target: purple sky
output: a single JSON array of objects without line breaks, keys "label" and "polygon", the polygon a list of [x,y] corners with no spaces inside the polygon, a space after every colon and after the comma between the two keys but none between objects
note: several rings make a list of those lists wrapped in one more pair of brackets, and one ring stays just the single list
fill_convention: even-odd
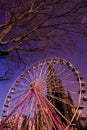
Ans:
[{"label": "purple sky", "polygon": [[[86,39],[80,39],[79,41],[78,39],[78,44],[76,49],[75,49],[73,53],[69,53],[65,55],[64,53],[62,56],[62,57],[68,60],[80,71],[81,75],[87,83],[87,44],[86,41],[87,43]],[[7,94],[9,89],[11,86],[11,85],[19,74],[18,73],[19,72],[15,72],[15,74],[14,78],[11,79],[13,80],[1,81],[0,82],[0,118],[1,116],[1,112],[4,100]],[[0,59],[0,76],[3,75],[3,74],[7,68],[6,69],[5,59],[1,58],[3,59]],[[86,101],[84,105],[85,107],[85,112],[87,115],[86,111],[87,113],[86,107],[87,109],[87,103]],[[87,89],[87,84],[86,85],[86,91]],[[20,69],[19,73],[22,71]],[[34,61],[33,62],[34,64]],[[86,94],[87,96],[87,93]]]}]

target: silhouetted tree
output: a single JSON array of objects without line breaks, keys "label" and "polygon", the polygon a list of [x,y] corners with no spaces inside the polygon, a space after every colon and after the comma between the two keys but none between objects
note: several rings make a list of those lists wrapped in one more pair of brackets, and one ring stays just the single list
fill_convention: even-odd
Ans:
[{"label": "silhouetted tree", "polygon": [[55,53],[56,49],[58,54],[60,52],[63,52],[65,48],[66,49],[68,50],[72,49],[72,51],[76,43],[72,42],[75,38],[75,33],[81,35],[86,36],[87,28],[87,1],[85,0],[68,0],[70,1],[62,0],[13,0],[0,0],[0,51],[0,57],[8,57],[15,62],[16,62],[18,58],[19,63],[21,62],[26,63],[24,60],[29,58],[31,54],[36,54],[38,53],[43,54],[51,52]]},{"label": "silhouetted tree", "polygon": [[4,50],[0,51],[0,55],[7,55],[13,51],[16,53],[20,53],[20,50],[28,52],[31,52],[42,51],[50,48],[55,49],[57,46],[58,50],[63,44],[67,44],[68,41],[69,43],[70,36],[70,32],[73,32],[82,34],[86,35],[86,31],[87,23],[86,25],[87,17],[87,1],[85,0],[68,0],[70,1],[62,0],[36,0],[24,0],[26,1],[20,0],[12,0],[4,1],[6,0],[1,0],[0,3],[0,14],[2,17],[0,20],[0,43],[2,47],[3,45]]}]

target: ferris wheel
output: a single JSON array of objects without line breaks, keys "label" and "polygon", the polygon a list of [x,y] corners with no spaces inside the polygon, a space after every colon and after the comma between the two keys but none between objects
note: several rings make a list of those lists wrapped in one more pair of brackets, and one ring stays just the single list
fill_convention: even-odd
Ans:
[{"label": "ferris wheel", "polygon": [[79,127],[78,123],[80,118],[82,115],[82,110],[84,109],[83,102],[83,101],[87,101],[87,98],[85,94],[86,92],[85,87],[84,89],[85,83],[82,77],[81,77],[79,72],[77,68],[76,68],[68,61],[64,59],[58,58],[54,58],[50,59],[47,59],[43,61],[41,61],[35,65],[33,65],[26,69],[16,80],[11,87],[6,97],[3,108],[2,117],[2,121],[0,125],[0,129],[5,128],[12,130],[16,130],[18,127],[18,130],[69,130],[73,127],[74,129],[74,127],[78,128]]}]

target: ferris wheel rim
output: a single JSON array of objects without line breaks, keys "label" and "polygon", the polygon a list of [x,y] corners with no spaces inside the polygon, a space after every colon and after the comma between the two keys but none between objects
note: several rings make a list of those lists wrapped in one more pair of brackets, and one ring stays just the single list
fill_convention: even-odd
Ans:
[{"label": "ferris wheel rim", "polygon": [[[41,67],[42,67],[42,63],[48,65],[46,64],[50,64],[51,61],[52,64],[56,64],[55,65],[60,62],[62,66],[63,65],[67,65],[70,70],[74,72],[72,73],[74,73],[77,78],[78,76],[79,90],[78,89],[79,93],[78,104],[77,102],[78,105],[76,109],[76,111],[73,116],[73,118],[72,118],[70,123],[67,127],[67,128],[72,124],[73,120],[77,113],[78,109],[80,106],[81,101],[82,97],[82,92],[83,86],[82,88],[83,84],[82,86],[83,81],[80,76],[80,74],[78,70],[76,70],[78,69],[74,67],[71,63],[71,62],[64,60],[66,59],[58,58],[54,58],[52,59],[48,59],[43,62],[39,62],[38,66],[39,65]],[[15,89],[17,88],[18,84],[20,84],[19,81],[21,75],[21,78],[23,78],[23,74],[24,74],[26,70],[28,73],[32,73],[30,71],[28,67],[20,76],[19,74],[19,76],[15,81],[9,91],[5,100],[4,106],[3,109],[4,111],[4,107],[5,108],[10,106],[5,106],[5,104],[8,100],[9,103],[10,101],[9,102],[10,98],[13,98],[9,95],[11,94],[9,93],[14,94]],[[36,67],[34,64],[32,68],[33,68],[35,71]],[[32,74],[31,74],[31,78],[32,78]],[[14,85],[15,87],[13,87]],[[15,85],[16,83],[16,86]]]}]

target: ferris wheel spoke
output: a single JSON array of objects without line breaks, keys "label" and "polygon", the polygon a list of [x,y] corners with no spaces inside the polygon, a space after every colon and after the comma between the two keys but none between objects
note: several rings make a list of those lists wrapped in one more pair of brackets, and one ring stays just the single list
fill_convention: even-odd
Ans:
[{"label": "ferris wheel spoke", "polygon": [[[38,64],[30,66],[30,68],[26,69],[17,79],[12,86],[8,93],[3,107],[3,111],[2,115],[4,120],[3,121],[0,125],[0,129],[13,118],[14,118],[15,121],[13,121],[13,127],[10,127],[14,130],[16,126],[20,121],[20,116],[24,122],[24,125],[22,130],[25,130],[31,123],[31,128],[32,130],[35,125],[35,129],[40,129],[40,130],[44,129],[40,124],[46,125],[46,129],[50,130],[54,129],[55,130],[59,129],[64,130],[68,130],[73,121],[77,123],[76,116],[79,118],[81,117],[77,114],[84,109],[81,105],[85,96],[84,96],[86,91],[84,88],[85,83],[79,73],[78,69],[73,66],[70,62],[64,59],[60,58],[55,58],[55,57],[51,59],[47,59],[43,61],[40,61]],[[71,112],[65,113],[65,109]]]},{"label": "ferris wheel spoke", "polygon": [[30,118],[28,117],[24,126],[22,129],[23,130],[25,130],[27,126],[28,122],[29,124]]},{"label": "ferris wheel spoke", "polygon": [[[48,76],[49,74],[52,70],[52,68],[49,69],[49,68],[51,64],[50,60],[49,63],[45,63],[47,64],[47,66],[45,70],[43,74],[42,72],[43,76],[47,74]],[[54,64],[54,68],[55,66],[57,64]],[[49,78],[50,78],[50,77],[49,76]]]},{"label": "ferris wheel spoke", "polygon": [[56,66],[55,70],[56,69],[57,69],[57,73],[62,67],[60,63],[60,60],[58,63],[58,67],[56,63],[55,67]]},{"label": "ferris wheel spoke", "polygon": [[57,99],[56,100],[64,103],[65,104],[70,105],[68,106],[73,107],[73,103],[72,105],[71,103],[66,101],[66,99],[58,98],[55,96],[51,94],[52,95],[49,94],[47,95],[53,99]]},{"label": "ferris wheel spoke", "polygon": [[34,88],[34,91],[39,104],[41,108],[41,110],[43,114],[44,118],[46,121],[48,128],[48,130],[52,130],[51,124],[50,124],[49,120],[48,120],[45,112],[43,108],[44,107],[42,103],[41,102],[40,98],[39,98],[37,90]]},{"label": "ferris wheel spoke", "polygon": [[67,79],[71,77],[72,80],[72,75],[74,74],[70,73],[66,73],[68,74],[64,73],[66,74],[62,74],[62,80],[69,80]]},{"label": "ferris wheel spoke", "polygon": [[[28,112],[30,116],[35,113],[34,112],[36,106],[36,102],[35,98],[31,97],[31,98],[28,103],[26,108],[25,109],[25,114],[26,112],[25,116]],[[34,95],[33,94],[33,96],[34,96]],[[32,112],[33,112],[33,113],[32,114]]]},{"label": "ferris wheel spoke", "polygon": [[65,68],[60,72],[59,72],[57,76],[59,77],[64,74],[67,70],[67,68]]},{"label": "ferris wheel spoke", "polygon": [[[50,107],[50,104],[44,100],[44,99],[39,92],[39,96],[41,100],[42,103],[43,101],[44,108],[46,112],[46,114],[51,118],[49,119],[53,122],[54,126],[52,124],[53,128],[55,125],[57,129],[65,130],[64,129],[64,127],[61,121],[59,118],[59,117],[54,109],[54,107],[53,109],[51,105]],[[61,125],[61,123],[62,124],[62,128]]]},{"label": "ferris wheel spoke", "polygon": [[[15,106],[19,101],[20,103],[21,97],[20,100],[14,101],[15,102],[10,104],[11,106]],[[10,111],[12,110],[12,107],[9,107]],[[23,98],[23,97],[22,96],[22,98]],[[21,108],[21,105],[20,106]]]},{"label": "ferris wheel spoke", "polygon": [[18,103],[11,112],[5,120],[4,120],[0,126],[0,129],[12,115],[18,108],[24,101],[28,95],[30,95],[32,92],[31,91],[27,93],[20,101],[19,103],[18,101]]},{"label": "ferris wheel spoke", "polygon": [[20,93],[22,94],[23,92],[24,94],[28,91],[30,90],[27,88],[21,89],[23,88],[19,88],[18,91],[15,92],[16,95]]},{"label": "ferris wheel spoke", "polygon": [[[30,104],[30,111],[28,116],[27,114],[27,119],[25,124],[23,128],[21,129],[24,130],[25,130],[27,126],[28,122],[29,122],[33,112],[34,112],[34,109],[36,101],[33,102],[32,100],[32,103],[33,105]],[[29,123],[29,125],[30,125],[30,124]]]},{"label": "ferris wheel spoke", "polygon": [[31,83],[31,79],[30,81],[26,76],[25,79],[28,83]]},{"label": "ferris wheel spoke", "polygon": [[27,92],[25,92],[21,93],[19,96],[19,94],[15,94],[15,97],[11,99],[13,100],[11,101],[17,100],[18,98],[18,100],[23,97],[24,94],[27,94]]},{"label": "ferris wheel spoke", "polygon": [[31,83],[31,78],[30,80],[29,74],[27,77],[26,72],[25,74],[21,74],[20,77],[21,81],[27,82],[26,81],[28,82],[26,83]]},{"label": "ferris wheel spoke", "polygon": [[75,82],[69,83],[71,82],[65,82],[61,85],[66,86],[66,88],[70,88],[71,86],[72,85],[75,89]]},{"label": "ferris wheel spoke", "polygon": [[[38,78],[41,78],[42,75],[44,75],[46,73],[46,70],[44,71],[44,64],[43,67],[41,68],[41,70],[39,70],[39,75]],[[44,73],[43,73],[44,72]]]},{"label": "ferris wheel spoke", "polygon": [[19,114],[15,122],[14,123],[13,128],[12,126],[11,130],[15,130],[16,127],[19,119],[22,114],[22,113],[26,106],[31,95],[28,95],[26,100],[25,98],[25,100],[24,105],[23,105]]},{"label": "ferris wheel spoke", "polygon": [[47,102],[56,110],[56,113],[57,111],[60,116],[61,114],[61,117],[65,119],[69,124],[71,122],[65,117],[63,115],[51,102],[46,98],[44,97]]},{"label": "ferris wheel spoke", "polygon": [[42,103],[43,101],[44,108],[47,114],[50,118],[53,123],[54,121],[54,123],[57,128],[57,129],[61,129],[64,130],[62,129],[60,124],[62,124],[60,120],[59,121],[59,117],[58,117],[56,112],[55,112],[53,108],[50,107],[52,106],[48,106],[49,104],[45,102],[44,98],[42,97],[40,93],[39,92],[39,96],[41,100]]},{"label": "ferris wheel spoke", "polygon": [[26,87],[22,88],[21,87],[17,89],[18,90],[14,92],[16,93],[20,93],[24,92],[29,91],[29,88]]},{"label": "ferris wheel spoke", "polygon": [[26,84],[22,82],[20,82],[20,84],[26,87],[28,87],[28,84]]}]

